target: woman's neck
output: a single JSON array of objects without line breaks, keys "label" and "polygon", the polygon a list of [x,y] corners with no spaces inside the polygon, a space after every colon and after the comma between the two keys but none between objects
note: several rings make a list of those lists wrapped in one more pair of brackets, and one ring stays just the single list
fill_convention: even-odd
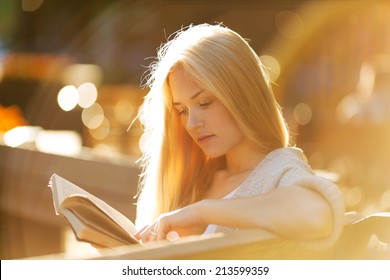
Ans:
[{"label": "woman's neck", "polygon": [[217,171],[214,175],[212,183],[210,187],[205,194],[205,198],[216,198],[220,199],[224,197],[233,191],[244,182],[249,175],[258,164],[265,156],[265,153],[260,152],[260,151],[249,146],[244,146],[240,145],[240,147],[230,151],[226,156],[226,168],[222,170]]},{"label": "woman's neck", "polygon": [[245,144],[234,150],[233,150],[226,154],[226,171],[232,174],[236,174],[253,170],[261,160],[265,157],[267,153],[254,148],[252,145]]}]

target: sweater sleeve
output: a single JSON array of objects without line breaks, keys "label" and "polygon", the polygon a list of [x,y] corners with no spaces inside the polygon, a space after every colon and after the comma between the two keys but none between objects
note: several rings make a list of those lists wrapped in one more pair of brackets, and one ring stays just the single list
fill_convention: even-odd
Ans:
[{"label": "sweater sleeve", "polygon": [[335,244],[341,233],[344,223],[345,208],[344,204],[344,200],[342,194],[337,185],[325,178],[319,176],[311,175],[312,176],[307,176],[297,180],[294,184],[314,191],[320,194],[329,204],[332,210],[333,218],[333,226],[332,233],[328,237],[305,240],[301,241],[301,245],[307,248],[314,249],[326,249],[330,247]]}]

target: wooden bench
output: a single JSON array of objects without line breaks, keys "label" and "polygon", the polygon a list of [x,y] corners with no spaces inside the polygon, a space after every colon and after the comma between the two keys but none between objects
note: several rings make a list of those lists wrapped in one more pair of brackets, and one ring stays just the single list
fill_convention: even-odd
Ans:
[{"label": "wooden bench", "polygon": [[381,212],[366,217],[358,215],[355,215],[356,219],[350,222],[344,227],[343,232],[337,243],[334,247],[333,257],[336,259],[390,259],[390,212]]},{"label": "wooden bench", "polygon": [[[320,260],[361,259],[390,259],[390,213],[378,213],[367,217],[355,216],[344,228],[339,240],[332,248],[325,250],[312,250],[301,247],[299,242],[280,238],[262,229],[240,231],[228,234],[215,234],[207,236],[195,236],[183,238],[172,242],[168,241],[149,243],[144,246],[134,245],[102,250],[97,254],[82,255],[82,251],[69,255],[55,255],[41,256],[40,259],[104,259],[167,260],[179,259],[184,260],[222,260],[235,259],[246,260],[255,259],[278,260],[309,260],[313,259]],[[371,241],[374,235],[378,236],[378,240],[374,245]]]}]

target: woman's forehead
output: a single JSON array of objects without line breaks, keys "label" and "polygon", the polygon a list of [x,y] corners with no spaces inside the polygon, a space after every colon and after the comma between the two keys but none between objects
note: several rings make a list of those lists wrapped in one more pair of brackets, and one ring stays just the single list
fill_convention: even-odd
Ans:
[{"label": "woman's forehead", "polygon": [[202,88],[188,72],[184,71],[184,69],[175,69],[169,73],[167,80],[168,81],[168,85],[171,91],[173,96],[177,95],[177,96],[188,93],[189,95],[192,91],[192,93],[195,93],[195,91],[199,91]]}]

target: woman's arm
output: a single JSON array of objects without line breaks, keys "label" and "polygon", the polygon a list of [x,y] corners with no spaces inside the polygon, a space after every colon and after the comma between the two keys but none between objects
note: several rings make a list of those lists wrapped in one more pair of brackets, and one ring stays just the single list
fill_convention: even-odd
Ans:
[{"label": "woman's arm", "polygon": [[181,209],[161,215],[153,224],[138,232],[136,236],[143,241],[166,239],[168,233],[172,231],[178,232],[180,236],[195,234],[200,234],[204,231],[208,224],[216,224],[224,226],[244,229],[257,228],[263,228],[276,234],[283,237],[305,239],[309,238],[326,237],[332,232],[332,210],[326,199],[316,192],[310,189],[296,185],[281,187],[268,193],[261,195],[243,198],[214,200],[214,199],[200,201]]},{"label": "woman's arm", "polygon": [[205,223],[214,223],[225,226],[244,229],[261,227],[280,236],[291,238],[298,238],[302,239],[324,237],[329,235],[332,230],[332,211],[327,201],[319,194],[312,190],[298,186],[286,186],[274,190],[265,194],[257,196],[227,200],[204,201],[204,212],[208,213],[205,217]]}]

